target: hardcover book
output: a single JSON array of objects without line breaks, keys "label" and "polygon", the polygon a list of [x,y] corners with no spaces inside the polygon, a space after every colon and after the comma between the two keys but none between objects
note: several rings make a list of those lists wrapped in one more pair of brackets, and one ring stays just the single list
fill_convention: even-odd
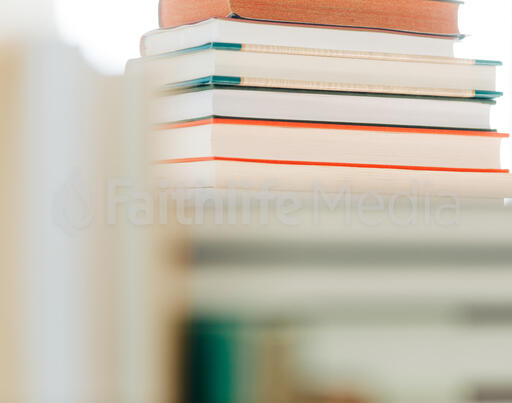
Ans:
[{"label": "hardcover book", "polygon": [[289,120],[359,124],[397,125],[448,128],[460,128],[486,130],[490,129],[490,109],[495,103],[493,99],[467,97],[404,95],[361,92],[348,92],[359,88],[342,88],[336,84],[331,87],[322,82],[313,89],[313,84],[307,89],[266,87],[252,82],[258,86],[240,85],[240,78],[230,78],[207,77],[202,80],[171,86],[154,100],[152,121],[156,123],[166,123],[215,116],[242,118]]},{"label": "hardcover book", "polygon": [[364,125],[275,120],[212,117],[202,119],[158,125],[151,138],[153,160],[170,163],[187,162],[208,159],[234,159],[238,160],[295,162],[302,161],[324,164],[380,166],[394,167],[399,166],[414,169],[448,170],[467,172],[501,172],[500,159],[501,140],[508,138],[507,134],[490,131],[481,131],[370,125]]},{"label": "hardcover book", "polygon": [[141,40],[141,56],[150,56],[200,46],[206,43],[217,42],[237,43],[336,50],[368,52],[380,52],[404,54],[416,54],[445,57],[454,57],[454,44],[459,38],[412,35],[407,35],[385,31],[362,29],[307,25],[300,25],[285,23],[260,23],[256,21],[228,18],[212,18],[195,24],[180,26],[175,28],[154,30],[145,34]]},{"label": "hardcover book", "polygon": [[458,15],[459,1],[415,0],[258,0],[160,0],[160,26],[164,28],[173,27],[197,22],[214,17],[222,17],[239,18],[251,20],[338,26],[373,29],[396,32],[411,33],[450,37],[455,37],[459,36]]}]

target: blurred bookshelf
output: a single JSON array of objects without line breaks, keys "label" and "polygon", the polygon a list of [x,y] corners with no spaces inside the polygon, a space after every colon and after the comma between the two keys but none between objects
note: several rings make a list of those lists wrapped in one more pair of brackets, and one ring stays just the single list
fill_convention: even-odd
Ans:
[{"label": "blurred bookshelf", "polygon": [[188,257],[183,261],[185,318],[181,365],[187,380],[184,391],[187,401],[310,402],[479,402],[508,401],[510,340],[512,333],[511,254],[507,237],[511,222],[509,208],[478,206],[471,204],[462,209],[459,225],[449,227],[421,226],[404,228],[385,224],[371,228],[360,223],[344,224],[345,212],[321,211],[321,224],[309,222],[292,227],[272,219],[265,225],[218,225],[213,207],[205,216],[203,224],[182,227]]}]

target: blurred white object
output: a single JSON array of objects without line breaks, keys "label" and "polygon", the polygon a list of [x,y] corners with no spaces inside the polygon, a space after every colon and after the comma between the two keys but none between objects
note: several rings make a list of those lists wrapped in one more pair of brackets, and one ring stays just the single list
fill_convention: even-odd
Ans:
[{"label": "blurred white object", "polygon": [[47,35],[54,35],[56,31],[54,27],[54,12],[52,0],[2,0],[0,7],[0,38],[25,37],[43,37]]},{"label": "blurred white object", "polygon": [[[135,236],[132,229],[106,224],[106,184],[110,177],[142,176],[143,150],[131,148],[144,133],[139,104],[124,102],[124,80],[120,77],[105,77],[94,71],[84,60],[79,51],[56,40],[19,37],[0,47],[0,147],[2,202],[0,206],[0,230],[0,301],[0,375],[12,388],[0,384],[0,401],[42,403],[109,401],[120,402],[129,382],[130,392],[142,402],[143,380],[137,373],[127,380],[129,371],[142,370],[140,357],[147,343],[139,333],[146,325],[132,327],[128,322],[138,319],[139,306],[144,297],[142,282],[137,282],[146,258],[144,246],[132,248],[127,258],[127,244],[133,245],[133,239],[143,241],[146,235]],[[125,107],[129,110],[131,133],[125,133]],[[129,282],[134,285],[129,291],[124,290]],[[128,334],[120,332],[122,328],[130,330]]]},{"label": "blurred white object", "polygon": [[57,26],[60,36],[68,43],[78,46],[82,51],[86,59],[96,68],[106,74],[119,74],[123,72],[126,60],[139,56],[140,38],[144,32],[158,28],[158,0],[136,0],[127,2],[123,0],[54,0],[55,6]]}]

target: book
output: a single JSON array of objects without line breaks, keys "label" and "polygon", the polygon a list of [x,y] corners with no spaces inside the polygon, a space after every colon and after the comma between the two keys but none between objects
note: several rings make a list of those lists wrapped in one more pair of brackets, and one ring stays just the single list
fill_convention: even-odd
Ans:
[{"label": "book", "polygon": [[458,38],[441,38],[430,36],[404,35],[396,33],[367,30],[347,29],[287,24],[283,23],[260,23],[244,20],[220,18],[214,18],[194,24],[182,26],[171,29],[160,29],[146,33],[141,40],[141,56],[148,56],[156,55],[199,46],[206,43],[217,42],[253,44],[262,44],[270,46],[301,47],[305,48],[328,49],[351,51],[395,53],[400,54],[417,54],[444,57],[454,57],[454,44]]},{"label": "book", "polygon": [[[144,63],[155,84],[160,85],[192,80],[209,76],[242,77],[256,77],[260,79],[273,80],[318,81],[320,77],[322,81],[349,84],[377,86],[416,87],[434,89],[465,90],[474,88],[488,93],[496,91],[496,67],[502,64],[497,61],[464,59],[417,55],[408,55],[377,52],[368,52],[261,45],[255,44],[227,43],[214,42],[191,48],[172,52],[162,55],[134,60],[130,63]],[[424,95],[429,95],[427,90]]]},{"label": "book", "polygon": [[248,0],[160,0],[159,12],[160,18],[160,26],[164,28],[173,27],[197,22],[214,17],[227,17],[263,21],[289,22],[303,24],[310,24],[368,28],[395,32],[416,33],[439,36],[456,37],[460,34],[458,26],[458,17],[459,1],[441,1],[419,0],[410,1],[396,0],[262,0],[258,1]]},{"label": "book", "polygon": [[319,90],[281,89],[218,84],[216,80],[204,80],[203,84],[171,91],[164,91],[152,102],[152,121],[156,124],[172,123],[209,117],[248,118],[252,119],[285,120],[360,124],[365,125],[395,125],[446,128],[461,128],[481,130],[490,130],[490,110],[496,101],[485,99],[410,96],[383,94],[376,93],[372,94]]},{"label": "book", "polygon": [[212,402],[236,403],[236,389],[239,376],[237,370],[240,366],[238,361],[239,343],[239,324],[220,321],[201,319],[196,319],[187,324],[185,329],[188,342],[184,354],[186,362],[184,369],[185,375],[183,379],[185,383],[184,392],[186,401],[198,403],[208,403]]},{"label": "book", "polygon": [[303,161],[315,161],[321,163],[347,164],[394,165],[417,167],[433,166],[463,170],[485,170],[494,171],[500,169],[500,149],[501,141],[509,137],[507,134],[482,131],[427,129],[406,127],[364,126],[324,123],[238,119],[211,118],[178,124],[162,125],[151,135],[152,159],[161,162],[193,161],[208,159],[233,158],[242,160]]},{"label": "book", "polygon": [[205,158],[195,160],[162,162],[154,165],[153,178],[164,178],[174,186],[183,186],[187,188],[204,188],[225,189],[238,188],[263,191],[269,188],[273,191],[300,192],[313,192],[319,188],[324,192],[338,194],[345,189],[353,194],[369,193],[383,195],[394,195],[415,190],[420,197],[428,194],[435,197],[448,194],[458,198],[504,198],[512,196],[512,176],[506,170],[484,171],[472,170],[464,171],[430,167],[381,166],[362,164],[333,164],[310,161],[293,161],[247,160],[235,158]]}]

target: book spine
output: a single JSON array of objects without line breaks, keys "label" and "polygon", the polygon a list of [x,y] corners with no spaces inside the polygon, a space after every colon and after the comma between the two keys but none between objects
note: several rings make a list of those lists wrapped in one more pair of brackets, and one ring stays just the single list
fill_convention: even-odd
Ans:
[{"label": "book spine", "polygon": [[236,388],[238,377],[237,370],[238,326],[234,323],[224,323],[220,321],[196,320],[188,325],[188,346],[186,354],[186,401],[193,403],[236,403]]}]

